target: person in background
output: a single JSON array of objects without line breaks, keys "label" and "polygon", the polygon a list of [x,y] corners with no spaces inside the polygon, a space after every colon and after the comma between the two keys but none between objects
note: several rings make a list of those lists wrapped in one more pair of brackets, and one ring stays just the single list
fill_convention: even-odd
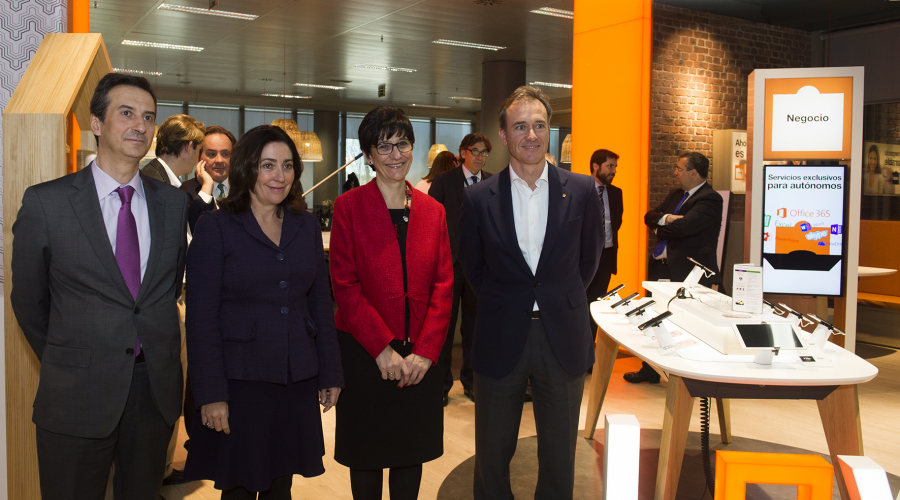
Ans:
[{"label": "person in background", "polygon": [[189,210],[189,226],[192,232],[201,214],[217,209],[217,201],[227,196],[229,187],[228,178],[231,154],[236,140],[232,133],[220,126],[208,126],[204,132],[205,136],[199,150],[201,162],[197,165],[195,177],[184,182],[180,187],[191,199],[191,204]]},{"label": "person in background", "polygon": [[893,182],[893,170],[888,167],[882,167],[883,188],[882,193],[885,194],[895,194]]},{"label": "person in background", "polygon": [[446,223],[450,240],[454,279],[453,298],[449,327],[441,355],[444,372],[444,380],[443,384],[444,396],[443,402],[446,407],[449,403],[449,392],[453,384],[453,376],[451,371],[452,357],[452,350],[460,307],[462,307],[462,321],[461,328],[463,361],[459,377],[465,396],[474,402],[475,397],[470,356],[474,332],[477,302],[475,294],[470,284],[466,280],[459,259],[460,233],[459,216],[463,200],[463,189],[488,178],[492,175],[483,169],[492,148],[489,138],[480,133],[472,133],[465,136],[460,143],[459,152],[462,164],[447,173],[435,178],[429,195],[443,205],[446,213]]},{"label": "person in background", "polygon": [[457,158],[452,152],[446,151],[441,151],[435,158],[427,176],[422,178],[420,182],[416,184],[415,188],[424,193],[429,194],[429,190],[435,177],[444,172],[450,171],[458,165]]},{"label": "person in background", "polygon": [[475,500],[512,498],[509,467],[516,448],[526,386],[531,381],[539,454],[535,499],[573,499],[576,440],[586,371],[595,361],[585,290],[596,271],[604,241],[598,197],[591,178],[549,165],[544,156],[549,142],[551,109],[548,97],[537,87],[521,86],[500,105],[499,134],[510,155],[509,166],[496,175],[465,189],[460,218],[460,259],[465,275],[479,299],[472,353],[475,395],[475,470],[473,487]]},{"label": "person in background", "polygon": [[[622,217],[624,212],[622,190],[612,184],[616,172],[619,155],[607,149],[599,149],[593,153],[590,161],[591,169],[591,174],[594,178],[594,185],[600,200],[605,239],[604,246],[596,274],[587,289],[587,297],[589,303],[596,301],[598,297],[607,293],[612,273],[616,275],[617,267],[618,231],[622,224]],[[598,326],[591,317],[592,332],[596,332]]]},{"label": "person in background", "polygon": [[187,115],[179,114],[168,117],[161,125],[157,133],[156,158],[145,165],[141,170],[144,175],[176,187],[180,187],[182,183],[178,177],[189,174],[198,163],[201,145],[205,137],[204,124]]},{"label": "person in background", "polygon": [[90,128],[98,140],[97,159],[79,172],[26,188],[20,210],[12,228],[12,287],[10,299],[15,317],[40,363],[40,381],[33,407],[41,498],[49,499],[103,500],[112,464],[116,464],[113,483],[117,500],[158,500],[166,465],[166,449],[181,412],[183,377],[179,353],[181,343],[176,299],[180,292],[185,259],[188,199],[178,190],[139,173],[139,164],[152,143],[157,100],[149,82],[143,77],[111,73],[99,80],[90,103]]},{"label": "person in background", "polygon": [[321,231],[315,217],[301,208],[300,199],[292,189],[300,179],[301,160],[292,139],[278,127],[264,125],[251,129],[235,145],[232,157],[229,196],[218,201],[220,208],[199,218],[187,258],[186,320],[189,362],[195,405],[191,443],[184,473],[186,480],[212,479],[223,500],[257,499],[290,499],[293,474],[311,477],[324,473],[322,458],[325,452],[319,403],[328,411],[338,401],[343,383],[340,353],[336,338]]},{"label": "person in background", "polygon": [[357,133],[367,162],[376,173],[375,180],[341,195],[335,201],[330,244],[330,259],[334,296],[338,308],[335,314],[346,384],[336,416],[335,461],[349,467],[353,500],[382,499],[383,469],[390,469],[389,484],[391,500],[417,499],[424,464],[443,455],[443,411],[441,401],[442,368],[438,361],[449,321],[453,281],[449,243],[443,207],[432,198],[415,189],[405,180],[413,160],[414,131],[403,110],[390,106],[378,106],[364,117]]},{"label": "person in background", "polygon": [[[722,283],[717,263],[717,244],[722,221],[723,199],[707,182],[709,170],[709,159],[701,153],[691,152],[680,155],[674,171],[675,179],[679,187],[670,191],[663,202],[645,214],[645,223],[657,237],[657,243],[654,247],[648,265],[648,281],[666,280],[678,282],[684,281],[694,267],[688,256],[717,273],[710,278],[704,276],[699,283],[706,286]],[[626,373],[622,378],[631,383],[649,382],[654,384],[660,382],[660,376],[647,362],[643,362],[640,371]]]},{"label": "person in background", "polygon": [[869,149],[867,155],[867,159],[864,183],[864,194],[882,194],[884,190],[883,183],[883,179],[881,170],[879,150],[877,144],[872,144]]}]

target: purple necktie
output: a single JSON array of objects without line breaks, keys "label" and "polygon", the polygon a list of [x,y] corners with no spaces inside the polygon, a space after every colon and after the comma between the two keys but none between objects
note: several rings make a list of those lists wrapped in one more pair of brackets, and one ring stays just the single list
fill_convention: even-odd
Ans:
[{"label": "purple necktie", "polygon": [[[131,209],[131,203],[135,189],[130,186],[124,186],[116,189],[122,203],[118,214],[115,257],[125,282],[134,300],[137,298],[141,283],[141,266],[140,249],[136,222]],[[138,335],[136,350],[136,356],[140,354],[141,350],[140,340]]]}]

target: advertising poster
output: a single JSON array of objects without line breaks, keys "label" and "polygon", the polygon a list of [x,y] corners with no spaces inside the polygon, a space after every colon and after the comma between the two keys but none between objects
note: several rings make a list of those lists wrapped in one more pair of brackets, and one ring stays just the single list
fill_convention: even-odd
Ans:
[{"label": "advertising poster", "polygon": [[730,158],[734,169],[732,181],[732,192],[736,194],[744,194],[746,191],[746,168],[747,146],[747,132],[735,132],[733,135],[731,154]]},{"label": "advertising poster", "polygon": [[838,296],[842,293],[844,270],[844,231],[847,169],[843,166],[769,166],[764,169],[763,260],[763,292],[773,293]]},{"label": "advertising poster", "polygon": [[767,80],[765,86],[765,117],[763,157],[768,160],[850,159],[851,133],[850,119],[852,114],[853,79],[849,77],[822,77],[818,78],[791,78]]},{"label": "advertising poster", "polygon": [[900,195],[900,145],[869,142],[865,142],[863,150],[865,155],[862,163],[864,167],[863,178],[863,195]]}]

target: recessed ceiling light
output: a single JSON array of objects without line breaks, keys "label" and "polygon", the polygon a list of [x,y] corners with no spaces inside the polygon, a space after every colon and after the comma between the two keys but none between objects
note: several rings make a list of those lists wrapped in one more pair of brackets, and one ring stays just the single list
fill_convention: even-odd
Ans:
[{"label": "recessed ceiling light", "polygon": [[288,98],[303,99],[307,99],[311,98],[310,96],[292,95],[294,94],[289,95],[285,94],[273,94],[265,93],[260,95],[270,97]]},{"label": "recessed ceiling light", "polygon": [[533,85],[541,87],[551,87],[564,88],[571,89],[573,86],[569,84],[542,82],[536,81],[531,83],[528,85]]},{"label": "recessed ceiling light", "polygon": [[122,45],[156,48],[191,51],[198,52],[205,50],[201,47],[169,44],[165,43],[148,42],[128,40],[122,40]]},{"label": "recessed ceiling light", "polygon": [[450,99],[457,100],[477,101],[479,101],[480,103],[481,99],[480,98],[464,97],[450,97]]},{"label": "recessed ceiling light", "polygon": [[405,68],[384,66],[368,64],[357,64],[353,66],[357,68],[373,69],[389,71],[398,72],[405,72],[410,73],[418,71],[414,69]]},{"label": "recessed ceiling light", "polygon": [[142,75],[153,76],[158,76],[162,75],[162,72],[150,71],[146,71],[129,69],[117,68],[113,68],[113,71],[117,73],[122,73]]},{"label": "recessed ceiling light", "polygon": [[450,107],[448,106],[431,105],[415,104],[410,104],[410,106],[415,107],[425,108],[442,109],[450,109]]},{"label": "recessed ceiling light", "polygon": [[248,20],[254,20],[259,17],[256,15],[214,10],[187,6],[175,5],[163,3],[158,8],[158,10],[165,10],[182,12],[209,15],[230,18]]},{"label": "recessed ceiling light", "polygon": [[557,17],[569,19],[574,19],[574,12],[560,9],[556,9],[547,7],[543,7],[539,9],[529,11],[533,13],[539,14]]},{"label": "recessed ceiling light", "polygon": [[440,40],[435,40],[431,43],[463,47],[472,48],[495,51],[506,49],[506,47],[481,44],[461,41],[455,41],[451,40],[439,39]]},{"label": "recessed ceiling light", "polygon": [[300,87],[316,88],[336,90],[343,90],[347,87],[339,86],[321,85],[315,84],[299,83],[295,83],[292,85]]}]

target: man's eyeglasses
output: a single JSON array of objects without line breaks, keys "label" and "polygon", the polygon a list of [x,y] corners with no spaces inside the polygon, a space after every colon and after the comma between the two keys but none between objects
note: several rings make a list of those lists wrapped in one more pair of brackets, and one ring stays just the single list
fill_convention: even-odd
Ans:
[{"label": "man's eyeglasses", "polygon": [[480,156],[484,158],[485,158],[489,157],[490,153],[488,150],[480,151],[472,149],[467,149],[472,155],[476,157]]},{"label": "man's eyeglasses", "polygon": [[395,146],[400,153],[406,153],[410,152],[413,148],[413,144],[407,141],[403,140],[395,144],[387,142],[379,143],[375,148],[378,153],[385,156],[390,155]]},{"label": "man's eyeglasses", "polygon": [[682,168],[678,166],[676,166],[675,169],[677,171],[683,172],[688,170],[692,170],[694,169],[686,168]]}]

